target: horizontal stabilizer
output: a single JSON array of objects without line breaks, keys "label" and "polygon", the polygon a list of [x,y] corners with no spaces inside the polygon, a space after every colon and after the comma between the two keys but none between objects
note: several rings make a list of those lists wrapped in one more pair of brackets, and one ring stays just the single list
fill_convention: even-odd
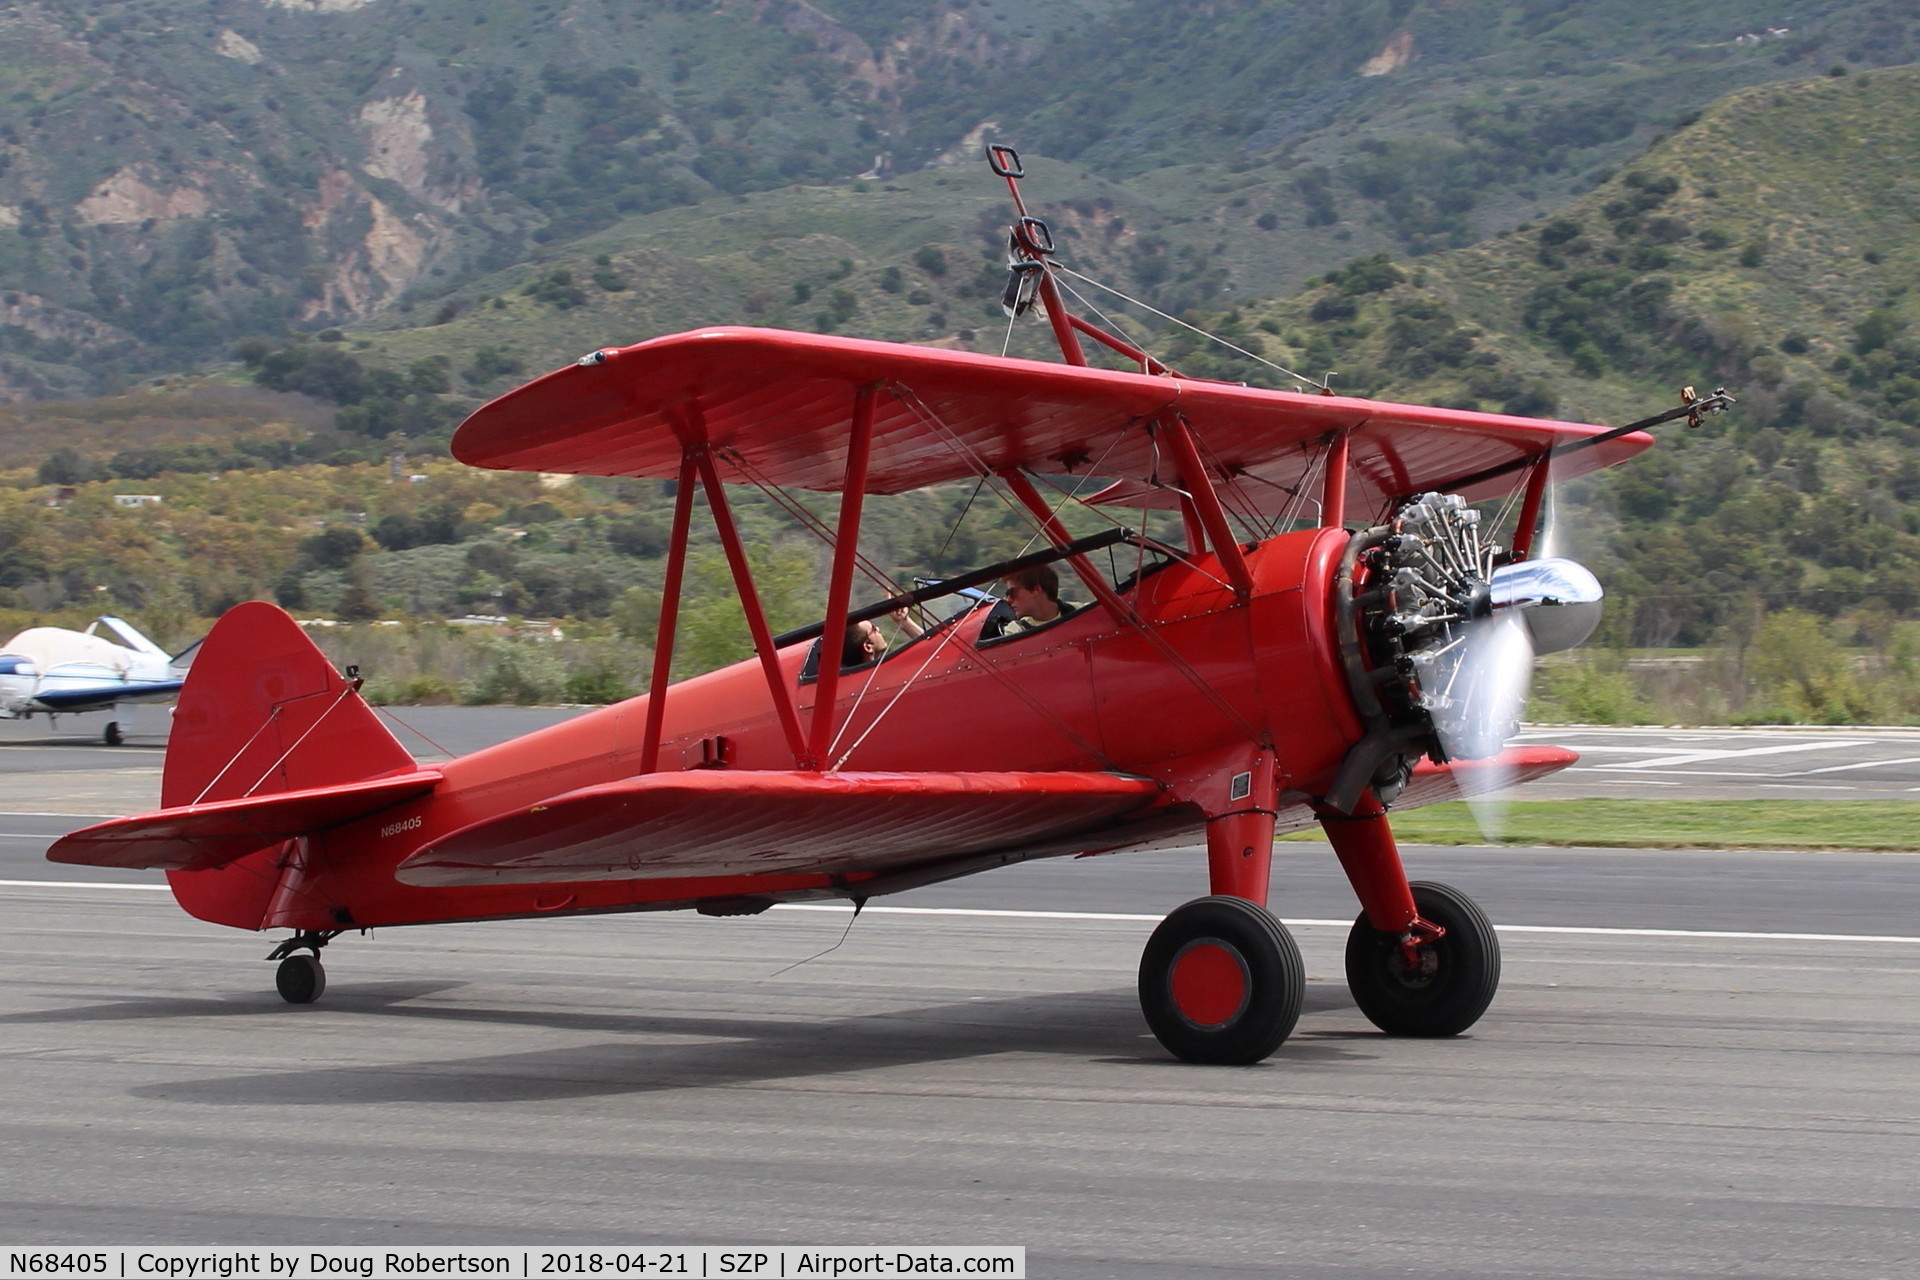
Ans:
[{"label": "horizontal stabilizer", "polygon": [[64,836],[47,852],[49,861],[72,864],[176,871],[213,869],[292,838],[351,821],[431,790],[443,776],[436,770],[419,770],[398,776],[177,807],[99,823]]},{"label": "horizontal stabilizer", "polygon": [[474,824],[419,850],[395,872],[404,883],[426,886],[522,884],[782,872],[843,874],[927,863],[1095,828],[1152,803],[1160,789],[1152,780],[1105,773],[812,773],[769,771],[693,771],[643,775],[564,794],[507,815]]},{"label": "horizontal stabilizer", "polygon": [[1391,806],[1398,811],[1467,798],[1518,785],[1552,774],[1579,761],[1578,753],[1555,745],[1508,747],[1498,755],[1480,760],[1458,760],[1442,766],[1424,760],[1416,766],[1410,781]]},{"label": "horizontal stabilizer", "polygon": [[58,689],[43,689],[34,695],[34,702],[50,711],[71,712],[102,708],[120,703],[129,703],[169,697],[177,693],[185,682],[181,680],[105,684],[89,687]]}]

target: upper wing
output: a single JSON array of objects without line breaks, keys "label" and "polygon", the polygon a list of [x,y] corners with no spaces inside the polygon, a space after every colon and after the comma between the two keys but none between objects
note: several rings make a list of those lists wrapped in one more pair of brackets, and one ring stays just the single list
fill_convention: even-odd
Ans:
[{"label": "upper wing", "polygon": [[[1329,432],[1350,431],[1350,493],[1363,510],[1596,434],[1602,427],[1330,396],[1309,395],[779,330],[716,327],[609,350],[531,382],[475,411],[455,434],[452,451],[464,462],[491,468],[673,478],[679,471],[683,441],[702,440],[737,453],[771,484],[828,491],[841,487],[855,389],[878,384],[868,492],[893,493],[1015,466],[1052,474],[1086,472],[1151,484],[1174,477],[1146,424],[1167,413],[1181,413],[1201,438],[1222,478],[1239,477],[1250,487],[1295,489],[1314,467]],[[1636,433],[1567,456],[1555,466],[1556,478],[1568,478],[1624,460],[1648,446],[1652,437]],[[1461,490],[1474,497],[1507,491],[1515,481],[1507,477]]]},{"label": "upper wing", "polygon": [[1152,780],[1101,773],[806,773],[767,771],[694,771],[644,775],[563,794],[540,804],[467,827],[416,852],[395,873],[405,883],[432,886],[510,884],[786,872],[844,873],[883,870],[1018,845],[1094,827],[1152,803],[1160,789]]},{"label": "upper wing", "polygon": [[102,708],[118,703],[145,701],[173,696],[183,687],[184,680],[115,682],[40,689],[31,700],[50,711],[73,712]]}]

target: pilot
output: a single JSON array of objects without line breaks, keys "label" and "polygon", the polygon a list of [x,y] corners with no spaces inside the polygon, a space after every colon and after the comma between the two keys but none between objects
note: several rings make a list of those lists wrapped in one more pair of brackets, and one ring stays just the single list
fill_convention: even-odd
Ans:
[{"label": "pilot", "polygon": [[1014,616],[1002,620],[998,635],[1011,635],[1042,626],[1074,612],[1078,606],[1060,601],[1058,575],[1050,565],[1038,565],[1021,570],[1002,579],[1000,583],[1003,600]]}]

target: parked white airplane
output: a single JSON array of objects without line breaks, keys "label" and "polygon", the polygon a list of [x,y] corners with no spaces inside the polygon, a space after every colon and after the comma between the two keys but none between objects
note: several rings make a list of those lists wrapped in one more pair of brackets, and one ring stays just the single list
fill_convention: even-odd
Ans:
[{"label": "parked white airplane", "polygon": [[83,632],[42,626],[21,632],[0,649],[0,718],[30,718],[37,713],[52,716],[104,710],[112,715],[101,736],[109,746],[123,741],[118,711],[118,704],[169,699],[180,690],[196,644],[172,657],[124,620],[102,615]]}]

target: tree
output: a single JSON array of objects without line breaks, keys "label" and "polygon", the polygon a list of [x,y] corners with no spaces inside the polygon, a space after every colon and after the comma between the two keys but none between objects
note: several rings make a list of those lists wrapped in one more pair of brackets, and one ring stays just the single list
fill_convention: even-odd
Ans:
[{"label": "tree", "polygon": [[363,563],[356,561],[346,587],[340,597],[335,610],[341,619],[347,621],[370,621],[380,618],[385,610],[373,592],[369,575]]},{"label": "tree", "polygon": [[75,485],[85,483],[95,478],[96,470],[93,463],[82,456],[70,446],[60,446],[38,468],[38,479],[42,484]]},{"label": "tree", "polygon": [[365,547],[365,539],[357,529],[336,525],[300,541],[297,550],[302,563],[311,567],[340,569],[352,563]]},{"label": "tree", "polygon": [[638,515],[611,523],[607,528],[608,544],[618,553],[639,558],[654,558],[666,553],[669,539],[667,527],[657,518],[644,515]]}]

